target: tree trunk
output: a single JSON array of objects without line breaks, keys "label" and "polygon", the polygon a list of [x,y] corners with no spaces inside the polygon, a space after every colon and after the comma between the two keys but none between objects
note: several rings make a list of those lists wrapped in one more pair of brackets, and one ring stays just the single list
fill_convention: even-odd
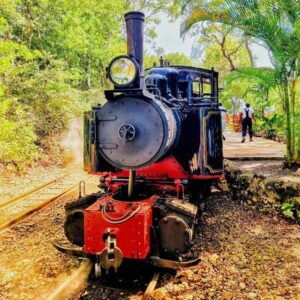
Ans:
[{"label": "tree trunk", "polygon": [[288,166],[291,166],[293,158],[292,140],[291,119],[290,100],[288,90],[288,86],[287,81],[286,83],[282,83],[283,99],[284,104],[285,108],[286,122],[286,151],[287,149],[286,158]]},{"label": "tree trunk", "polygon": [[254,68],[255,66],[255,64],[252,52],[251,51],[249,43],[249,38],[246,37],[245,40],[245,45],[249,58],[251,66],[252,67]]},{"label": "tree trunk", "polygon": [[228,62],[230,66],[230,71],[234,71],[235,69],[235,68],[232,58],[231,59],[230,55],[227,55],[225,46],[226,40],[225,36],[224,38],[223,36],[222,42],[219,44],[221,48],[221,52],[224,58],[227,59]]},{"label": "tree trunk", "polygon": [[300,116],[299,105],[296,101],[296,86],[297,82],[296,71],[291,78],[290,87],[291,108],[292,120],[291,124],[293,132],[292,133],[292,140],[293,155],[294,155],[293,159],[293,163],[297,163],[300,164],[300,123],[299,125],[300,120]]},{"label": "tree trunk", "polygon": [[91,86],[91,60],[89,55],[88,57],[87,72],[87,84],[88,90]]},{"label": "tree trunk", "polygon": [[[296,152],[295,155],[295,163],[300,164],[300,130],[298,130],[297,135],[297,143],[295,151]],[[298,119],[300,122],[299,118]]]}]

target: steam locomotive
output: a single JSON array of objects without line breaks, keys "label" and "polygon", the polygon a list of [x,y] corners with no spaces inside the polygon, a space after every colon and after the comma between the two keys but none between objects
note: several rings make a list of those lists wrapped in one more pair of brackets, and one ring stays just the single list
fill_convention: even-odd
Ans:
[{"label": "steam locomotive", "polygon": [[161,58],[158,66],[144,70],[143,65],[143,32],[144,14],[140,12],[129,12],[125,14],[128,54],[117,57],[112,61],[107,69],[107,75],[115,89],[105,91],[106,102],[103,106],[97,105],[84,114],[84,168],[88,173],[100,175],[99,192],[78,199],[66,205],[65,235],[71,243],[80,247],[69,248],[60,243],[55,244],[56,248],[66,253],[88,257],[93,260],[97,277],[101,274],[101,270],[118,269],[124,260],[139,260],[146,261],[160,267],[176,268],[197,263],[198,259],[182,262],[180,256],[188,250],[193,237],[194,225],[200,200],[208,196],[212,182],[223,177],[223,164],[221,116],[218,99],[218,73],[213,70],[184,66],[172,66]]}]

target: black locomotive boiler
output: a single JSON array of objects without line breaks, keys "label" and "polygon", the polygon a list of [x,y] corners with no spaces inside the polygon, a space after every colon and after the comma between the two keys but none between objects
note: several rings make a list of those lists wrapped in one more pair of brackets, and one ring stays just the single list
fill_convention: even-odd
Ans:
[{"label": "black locomotive boiler", "polygon": [[91,174],[98,174],[100,179],[99,192],[78,199],[66,205],[65,233],[70,242],[81,247],[72,249],[66,248],[59,243],[55,245],[59,250],[73,254],[90,257],[95,264],[96,275],[100,275],[102,269],[118,269],[124,260],[129,259],[146,261],[158,266],[173,268],[194,263],[198,261],[180,262],[180,256],[188,249],[193,238],[194,223],[197,214],[199,201],[208,195],[212,181],[223,177],[223,164],[221,118],[218,99],[218,73],[213,70],[184,66],[172,66],[161,58],[159,65],[144,71],[143,66],[143,30],[144,14],[140,12],[125,13],[128,53],[112,60],[107,70],[107,74],[114,86],[114,90],[105,90],[105,96],[107,101],[103,106],[97,105],[84,114],[84,169]]}]

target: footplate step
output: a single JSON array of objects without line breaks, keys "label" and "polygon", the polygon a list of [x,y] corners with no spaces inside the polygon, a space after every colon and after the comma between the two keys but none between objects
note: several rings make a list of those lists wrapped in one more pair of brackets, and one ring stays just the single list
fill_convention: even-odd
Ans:
[{"label": "footplate step", "polygon": [[83,248],[73,248],[68,245],[70,244],[68,244],[63,241],[56,240],[51,244],[58,250],[62,252],[70,255],[79,257],[84,258],[89,258],[89,254],[88,256],[83,250]]}]

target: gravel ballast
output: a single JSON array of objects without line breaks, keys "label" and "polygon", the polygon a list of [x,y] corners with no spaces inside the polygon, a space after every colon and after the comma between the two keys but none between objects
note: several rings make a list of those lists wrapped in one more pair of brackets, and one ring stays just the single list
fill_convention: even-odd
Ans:
[{"label": "gravel ballast", "polygon": [[200,250],[201,263],[195,267],[177,272],[176,277],[165,283],[154,294],[154,299],[293,299],[299,299],[300,291],[300,230],[299,226],[275,216],[273,217],[262,214],[255,210],[232,200],[229,194],[218,192],[213,194],[207,202],[201,217],[201,223],[198,229],[198,235],[194,242]]}]

